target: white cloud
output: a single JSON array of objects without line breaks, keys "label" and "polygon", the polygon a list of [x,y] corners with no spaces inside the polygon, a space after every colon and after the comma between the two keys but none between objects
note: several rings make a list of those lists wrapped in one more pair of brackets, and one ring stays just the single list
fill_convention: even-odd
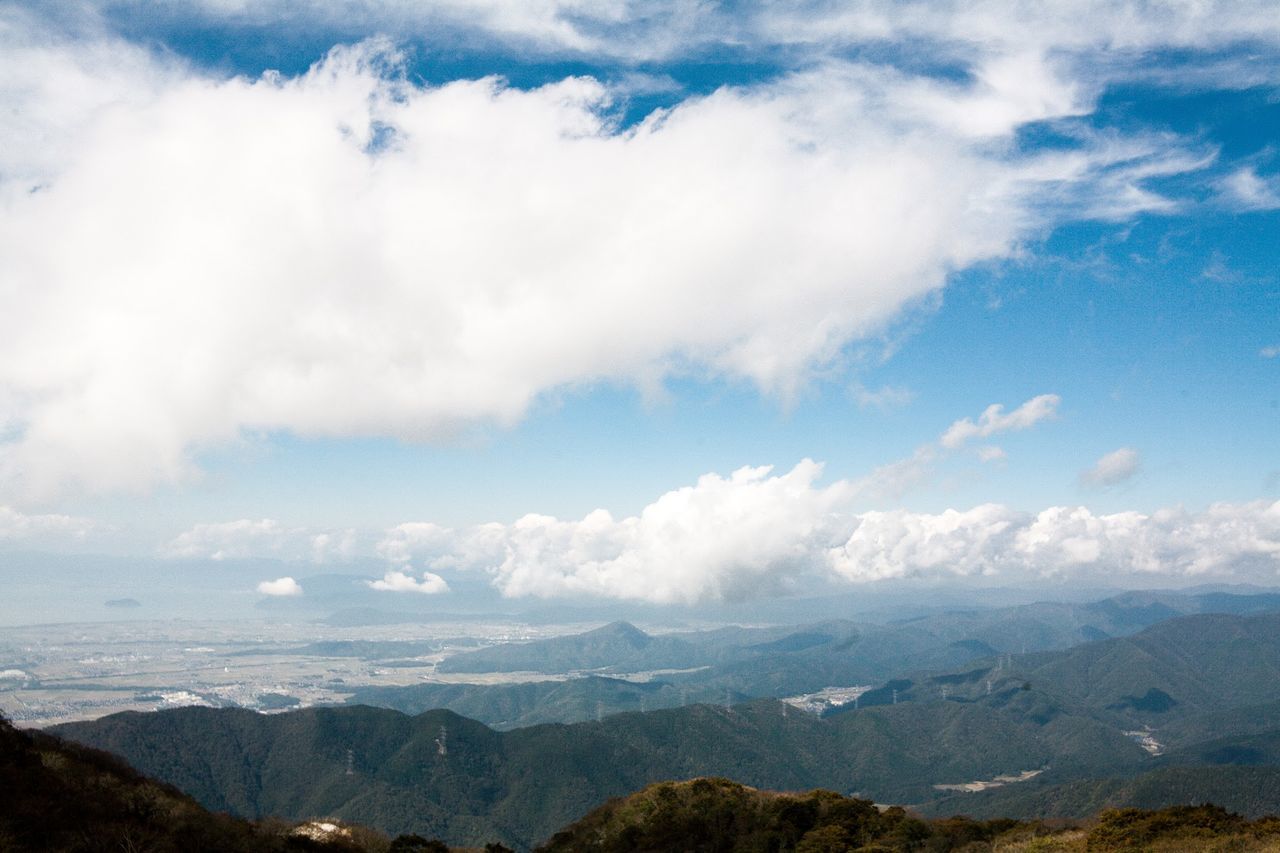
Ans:
[{"label": "white cloud", "polygon": [[563,521],[542,515],[527,515],[504,530],[506,557],[492,569],[495,585],[507,596],[541,596],[586,595],[672,603],[716,599],[743,599],[792,590],[817,568],[812,559],[835,530],[845,525],[837,511],[848,496],[850,485],[842,480],[825,487],[815,485],[822,466],[806,459],[785,474],[773,474],[771,467],[741,468],[727,478],[712,474],[701,476],[695,485],[668,492],[644,508],[639,515],[616,520],[606,510],[596,510],[579,521]]},{"label": "white cloud", "polygon": [[980,460],[984,462],[998,462],[1007,459],[1007,454],[1002,447],[992,445],[979,448],[977,452]]},{"label": "white cloud", "polygon": [[1080,481],[1086,485],[1096,487],[1106,487],[1116,485],[1131,479],[1138,473],[1140,466],[1140,454],[1133,448],[1123,447],[1104,455],[1089,469],[1080,473]]},{"label": "white cloud", "polygon": [[[460,29],[531,50],[612,56],[635,60],[662,60],[702,50],[713,44],[745,48],[798,44],[814,52],[853,44],[924,41],[935,54],[967,56],[981,51],[1004,52],[1033,49],[1050,53],[1085,54],[1104,67],[1160,47],[1216,48],[1245,41],[1256,50],[1280,41],[1273,5],[1263,0],[1207,2],[1200,0],[1098,0],[1052,4],[1023,0],[978,4],[947,0],[875,0],[855,4],[789,0],[749,6],[669,0],[541,0],[516,4],[498,0],[262,0],[192,0],[176,12],[188,19],[198,15],[235,25],[307,25],[435,37]],[[96,0],[82,5],[157,16],[157,4],[143,0]]]},{"label": "white cloud", "polygon": [[[1059,577],[1092,582],[1176,583],[1189,580],[1273,582],[1280,576],[1280,503],[1217,504],[1199,513],[1177,508],[1146,514],[1131,512],[1097,515],[1085,507],[1051,507],[1033,515],[995,504],[931,514],[899,510],[856,513],[848,510],[855,483],[816,484],[822,467],[807,460],[783,475],[766,468],[743,468],[727,478],[705,475],[693,486],[666,493],[635,516],[619,519],[600,509],[574,522],[531,514],[510,525],[488,525],[488,535],[502,544],[488,558],[466,566],[490,574],[497,589],[511,597],[585,596],[670,603],[741,599],[810,591],[832,581],[853,584],[889,579],[997,578],[1011,584]],[[410,588],[413,579],[393,570],[379,588]]]},{"label": "white cloud", "polygon": [[303,594],[303,589],[293,578],[288,576],[270,581],[262,581],[257,586],[257,591],[262,594],[270,596],[297,596]]},{"label": "white cloud", "polygon": [[437,556],[454,545],[455,535],[453,530],[428,522],[412,522],[398,525],[385,532],[376,547],[377,554],[391,563],[402,566],[407,564],[415,557],[425,552]]},{"label": "white cloud", "polygon": [[1273,210],[1280,207],[1280,176],[1261,177],[1254,168],[1250,166],[1236,170],[1219,182],[1219,188],[1222,198],[1233,207],[1251,211]]},{"label": "white cloud", "polygon": [[394,570],[389,570],[381,580],[367,582],[369,586],[375,590],[397,592],[412,592],[431,595],[444,593],[449,591],[449,587],[446,581],[439,575],[429,572],[424,572],[420,580],[402,571]]},{"label": "white cloud", "polygon": [[241,519],[228,522],[198,524],[174,538],[159,550],[163,556],[175,558],[200,558],[216,560],[251,558],[269,558],[320,563],[352,556],[357,547],[355,530],[315,531],[301,527],[288,527],[273,519]]},{"label": "white cloud", "polygon": [[936,515],[903,512],[863,514],[851,538],[831,552],[833,569],[852,581],[910,577],[941,578],[972,575],[998,575],[1014,581],[1063,576],[1100,582],[1157,577],[1170,581],[1210,578],[1273,582],[1280,573],[1280,502],[1244,504],[1217,504],[1198,514],[1175,508],[1148,515],[1132,512],[1098,516],[1084,507],[1052,507],[1032,516],[997,505],[986,505],[964,512],[949,510]]},{"label": "white cloud", "polygon": [[0,542],[25,541],[40,541],[63,542],[70,540],[83,540],[93,531],[102,529],[101,525],[90,519],[61,514],[28,514],[19,511],[10,506],[0,505]]},{"label": "white cloud", "polygon": [[1265,346],[1259,350],[1259,355],[1264,358],[1275,358],[1280,355],[1280,345],[1273,346]]},{"label": "white cloud", "polygon": [[1044,394],[1028,400],[1011,412],[1005,413],[1002,404],[992,404],[985,409],[976,423],[968,418],[954,422],[939,439],[940,446],[953,450],[960,448],[973,438],[983,438],[1003,432],[1024,430],[1042,421],[1056,417],[1060,397],[1055,394]]},{"label": "white cloud", "polygon": [[577,77],[527,92],[484,80],[421,88],[387,71],[398,59],[382,41],[339,50],[299,79],[217,79],[118,42],[62,42],[12,26],[0,30],[0,109],[24,116],[0,148],[0,449],[0,482],[15,501],[79,490],[139,489],[192,476],[194,454],[251,432],[431,439],[479,422],[514,423],[543,392],[601,380],[645,382],[674,372],[747,379],[768,393],[790,395],[853,340],[874,333],[943,285],[949,272],[1015,251],[1019,241],[1064,218],[1165,209],[1172,203],[1141,187],[1147,177],[1202,167],[1170,137],[1104,138],[1081,128],[1076,148],[1023,154],[1011,142],[1022,123],[1086,111],[1089,101],[1055,66],[1024,56],[989,60],[968,83],[923,79],[886,67],[835,61],[770,82],[693,97],[624,131],[610,119],[610,90]]},{"label": "white cloud", "polygon": [[911,576],[960,576],[991,573],[995,568],[991,559],[992,546],[1010,530],[1017,515],[1006,508],[995,505],[985,505],[963,512],[951,510],[935,515],[913,513],[903,510],[887,512],[868,512],[857,517],[855,530],[843,544],[833,545],[828,552],[832,569],[840,576],[852,581],[864,581]]},{"label": "white cloud", "polygon": [[663,494],[634,516],[617,518],[602,508],[574,521],[531,513],[510,524],[492,523],[456,530],[418,522],[389,529],[374,550],[393,564],[382,579],[368,582],[376,590],[438,594],[450,590],[443,572],[475,572],[488,575],[499,592],[510,597],[587,597],[669,603],[735,600],[808,592],[831,585],[908,578],[930,579],[989,578],[1008,584],[1053,578],[1095,583],[1171,583],[1211,580],[1268,583],[1280,578],[1280,501],[1214,505],[1200,512],[1175,507],[1147,514],[1132,511],[1100,515],[1083,506],[1054,506],[1032,514],[996,504],[926,513],[899,510],[858,512],[853,508],[864,496],[868,478],[820,484],[822,465],[806,459],[784,474],[762,467],[740,469],[729,476],[705,474],[695,484]]}]

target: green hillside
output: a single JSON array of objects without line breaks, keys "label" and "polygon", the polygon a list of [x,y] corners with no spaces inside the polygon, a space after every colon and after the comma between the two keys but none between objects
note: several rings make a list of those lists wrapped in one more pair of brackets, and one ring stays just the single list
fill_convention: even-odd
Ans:
[{"label": "green hillside", "polygon": [[901,809],[878,810],[871,801],[847,798],[825,790],[793,795],[764,792],[722,779],[701,779],[680,783],[659,783],[628,797],[611,801],[560,832],[538,849],[542,853],[578,853],[583,850],[604,853],[660,853],[667,851],[826,851],[859,849],[878,850],[990,850],[990,842],[1003,835],[1028,834],[1028,828],[1015,826],[1011,821],[978,822],[966,820],[927,822],[909,816]]},{"label": "green hillside", "polygon": [[415,832],[471,844],[494,838],[525,847],[606,800],[661,780],[721,775],[766,789],[795,790],[819,787],[862,794],[883,802],[916,802],[936,795],[932,785],[959,783],[1066,762],[1096,776],[1143,762],[1147,756],[1123,736],[1100,751],[1092,729],[1038,725],[998,709],[953,702],[884,706],[822,720],[774,701],[763,700],[730,708],[701,705],[569,725],[547,725],[500,732],[442,710],[411,717],[393,711],[363,707],[319,708],[271,716],[235,709],[186,708],[147,714],[128,713],[57,727],[58,734],[121,754],[141,769],[186,790],[209,807],[248,816],[331,814],[392,833]]},{"label": "green hillside", "polygon": [[324,850],[375,853],[387,853],[390,842],[383,836],[358,827],[343,827],[326,842],[304,837],[291,825],[278,820],[257,824],[223,814],[212,814],[171,786],[146,778],[116,757],[40,733],[17,730],[0,717],[0,845],[2,852],[53,851],[68,853],[107,851],[149,851],[153,853],[220,853]]},{"label": "green hillside", "polygon": [[[723,692],[711,687],[681,688],[664,681],[637,682],[597,676],[565,680],[493,685],[479,684],[427,683],[400,687],[362,687],[355,690],[349,703],[388,708],[414,714],[428,710],[445,708],[501,730],[506,730],[544,723],[582,721],[626,711],[641,711],[675,707],[692,702],[723,700]],[[738,702],[748,697],[737,695]]]},{"label": "green hillside", "polygon": [[[792,794],[763,791],[721,778],[699,778],[683,782],[662,782],[607,802],[548,836],[537,849],[543,853],[665,853],[669,851],[770,851],[788,853],[861,850],[1004,853],[1165,850],[1169,853],[1200,850],[1273,851],[1280,848],[1280,820],[1249,822],[1214,806],[1176,807],[1157,812],[1109,811],[1080,828],[1048,826],[999,818],[980,820],[958,817],[922,819],[904,810],[821,790]],[[325,851],[336,853],[449,853],[445,845],[420,835],[402,835],[393,840],[364,827],[327,818],[295,824],[274,817],[255,822],[209,812],[171,787],[148,778],[109,755],[36,732],[18,732],[0,718],[0,849],[8,853],[87,853],[99,851],[149,851],[153,853],[205,853]],[[1257,776],[1227,780],[1236,789],[1275,790],[1274,777]],[[1095,799],[1121,799],[1120,792],[1104,784],[1091,788]],[[483,846],[485,853],[499,853],[508,848],[491,842]]]}]

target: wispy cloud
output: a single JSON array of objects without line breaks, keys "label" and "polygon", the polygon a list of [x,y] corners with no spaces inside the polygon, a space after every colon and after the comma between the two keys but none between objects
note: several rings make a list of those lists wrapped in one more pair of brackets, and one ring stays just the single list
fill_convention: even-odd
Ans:
[{"label": "wispy cloud", "polygon": [[356,548],[356,532],[351,529],[327,531],[317,531],[302,527],[289,527],[273,519],[240,519],[235,521],[198,524],[180,534],[160,548],[161,556],[173,558],[196,558],[218,560],[259,557],[320,563],[352,556]]},{"label": "wispy cloud", "polygon": [[[742,52],[786,45],[807,47],[813,54],[869,42],[925,42],[938,54],[965,57],[975,54],[1037,50],[1093,60],[1103,71],[1114,67],[1116,55],[1130,59],[1159,47],[1213,49],[1245,42],[1257,51],[1280,41],[1272,5],[1262,0],[1219,2],[1092,0],[1085,5],[1016,2],[978,5],[947,0],[915,0],[838,4],[796,0],[749,6],[669,0],[607,0],[590,4],[575,0],[517,3],[494,0],[298,0],[286,3],[237,0],[192,0],[169,14],[207,25],[329,27],[423,37],[461,31],[527,52],[664,61],[704,51],[709,45],[731,46]],[[94,8],[163,19],[166,10],[146,0],[81,0],[79,18]],[[1212,54],[1206,59],[1210,70],[1221,64],[1221,57]]]},{"label": "wispy cloud", "polygon": [[105,530],[104,526],[91,519],[63,514],[32,514],[24,513],[10,506],[0,505],[0,542],[31,541],[51,541],[62,542],[83,540],[93,532]]},{"label": "wispy cloud", "polygon": [[866,388],[860,382],[851,387],[851,394],[860,407],[885,411],[906,406],[915,398],[915,393],[908,388],[888,385],[873,389]]},{"label": "wispy cloud", "polygon": [[1080,474],[1080,483],[1092,487],[1108,487],[1124,483],[1136,476],[1140,468],[1140,454],[1134,448],[1123,447],[1101,456],[1093,466]]},{"label": "wispy cloud", "polygon": [[953,450],[961,447],[974,438],[986,438],[1003,432],[1024,430],[1042,421],[1057,417],[1057,408],[1061,401],[1057,394],[1044,394],[1028,400],[1013,411],[1005,413],[1003,405],[993,404],[983,411],[976,423],[971,419],[967,418],[954,422],[938,440],[942,447]]},{"label": "wispy cloud", "polygon": [[978,453],[979,459],[984,462],[999,462],[1007,459],[1007,454],[1004,449],[998,446],[991,445],[979,448]]}]

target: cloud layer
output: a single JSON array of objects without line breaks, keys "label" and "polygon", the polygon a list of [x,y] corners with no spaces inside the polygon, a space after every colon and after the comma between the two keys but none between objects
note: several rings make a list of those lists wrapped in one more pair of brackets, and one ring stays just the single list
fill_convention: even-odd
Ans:
[{"label": "cloud layer", "polygon": [[[899,579],[999,578],[1005,584],[1069,578],[1097,583],[1176,583],[1193,578],[1274,582],[1280,574],[1280,503],[1216,504],[1199,513],[1175,507],[1150,514],[1128,512],[1100,515],[1083,506],[1054,506],[1032,514],[996,504],[929,514],[902,509],[858,512],[858,506],[925,482],[934,466],[975,438],[1030,428],[1056,416],[1059,396],[1044,393],[1006,412],[1002,405],[989,405],[978,419],[957,419],[936,441],[861,478],[821,483],[823,465],[806,459],[781,474],[769,466],[743,467],[728,476],[707,473],[693,484],[661,495],[635,516],[619,518],[600,508],[575,521],[531,513],[508,524],[496,522],[454,529],[427,522],[404,523],[377,534],[327,533],[288,528],[270,520],[196,526],[165,547],[168,555],[213,557],[259,555],[301,560],[323,558],[327,552],[316,545],[341,542],[344,555],[374,553],[390,564],[384,577],[368,585],[383,592],[447,593],[446,574],[484,573],[504,596],[517,597],[578,597],[635,600],[666,604],[735,600],[810,592],[829,586]],[[1102,457],[1081,479],[1094,486],[1114,485],[1134,476],[1140,463],[1136,450],[1123,448]],[[981,463],[1006,458],[988,446],[977,449]]]},{"label": "cloud layer", "polygon": [[768,394],[791,395],[853,340],[875,333],[942,287],[951,271],[1013,253],[1020,242],[1065,219],[1172,208],[1143,181],[1202,167],[1207,161],[1166,136],[1102,135],[1079,123],[1068,146],[1032,154],[1018,149],[1016,134],[1029,123],[1084,114],[1091,98],[1043,56],[1032,53],[980,58],[973,79],[961,82],[912,74],[887,65],[833,60],[760,84],[719,89],[620,129],[613,118],[613,91],[591,78],[571,78],[528,91],[490,79],[427,87],[406,80],[392,45],[379,39],[338,49],[300,78],[222,79],[107,37],[67,41],[11,14],[0,18],[0,108],[24,120],[6,125],[0,153],[0,485],[12,500],[35,500],[75,490],[139,489],[192,476],[197,453],[254,433],[434,439],[478,423],[513,423],[547,391],[602,381],[650,384],[672,374],[747,379]]},{"label": "cloud layer", "polygon": [[1173,507],[1150,514],[1127,512],[1100,515],[1083,506],[1056,506],[1031,514],[995,504],[935,513],[896,511],[849,512],[844,504],[856,485],[846,481],[819,485],[821,466],[807,460],[784,474],[765,468],[744,468],[727,477],[704,475],[695,485],[666,493],[635,516],[617,519],[601,509],[573,522],[531,514],[508,526],[488,525],[481,535],[488,549],[475,548],[476,530],[449,532],[413,554],[425,565],[488,572],[503,595],[549,597],[576,595],[667,603],[734,600],[817,590],[835,582],[852,584],[907,578],[943,581],[965,578],[997,578],[1004,584],[1067,578],[1079,582],[1148,584],[1216,580],[1275,582],[1280,575],[1280,501],[1214,505],[1199,513]]},{"label": "cloud layer", "polygon": [[[530,513],[510,524],[493,523],[456,529],[418,523],[402,525],[366,539],[357,550],[377,552],[394,563],[383,579],[369,583],[377,591],[437,594],[449,591],[445,575],[466,572],[485,574],[502,594],[513,597],[582,597],[645,601],[664,604],[747,599],[895,579],[991,579],[1014,584],[1054,579],[1093,583],[1142,585],[1216,581],[1274,583],[1280,576],[1280,501],[1214,505],[1197,512],[1175,507],[1151,513],[1125,512],[1098,515],[1085,506],[1058,506],[1027,513],[994,503],[930,514],[903,510],[856,512],[849,508],[861,485],[854,481],[820,482],[822,466],[806,459],[785,473],[763,467],[739,469],[727,477],[708,473],[694,484],[662,495],[636,515],[619,519],[600,509],[574,521]],[[274,545],[265,555],[290,557]],[[236,553],[248,554],[247,542]],[[291,558],[307,559],[299,550]]]}]

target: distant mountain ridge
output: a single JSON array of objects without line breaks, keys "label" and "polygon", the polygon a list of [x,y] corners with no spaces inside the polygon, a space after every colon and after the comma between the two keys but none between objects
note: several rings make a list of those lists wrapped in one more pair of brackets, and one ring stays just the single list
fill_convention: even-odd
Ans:
[{"label": "distant mountain ridge", "polygon": [[[941,613],[885,624],[865,624],[844,620],[765,628],[728,628],[652,636],[626,622],[616,622],[583,634],[506,644],[455,654],[441,662],[437,671],[453,675],[514,672],[573,673],[578,677],[533,685],[465,685],[430,683],[401,687],[356,687],[351,701],[416,713],[441,706],[504,729],[546,722],[578,722],[605,714],[673,707],[692,702],[736,702],[755,697],[785,697],[837,686],[876,684],[912,671],[942,670],[980,664],[1001,654],[1061,650],[1082,643],[1129,635],[1170,618],[1207,611],[1240,614],[1272,612],[1280,608],[1280,596],[1272,593],[1243,595],[1214,591],[1192,594],[1157,592],[1127,593],[1092,603],[1043,603],[1004,608]],[[672,669],[641,685],[616,680],[629,673]],[[586,675],[613,677],[611,681],[583,679]],[[384,655],[398,654],[389,644]]]},{"label": "distant mountain ridge", "polygon": [[[888,802],[926,804],[952,796],[938,788],[1039,769],[1035,779],[998,789],[1011,809],[1043,807],[1035,793],[1092,780],[1136,778],[1176,760],[1200,766],[1266,760],[1276,753],[1269,729],[1251,732],[1257,742],[1219,743],[1234,733],[1219,730],[1204,738],[1205,719],[1229,721],[1232,709],[1280,703],[1280,680],[1264,676],[1280,665],[1280,614],[1248,617],[1209,615],[1174,618],[1133,636],[1104,640],[1063,651],[1007,656],[975,668],[914,675],[892,680],[859,703],[823,720],[769,699],[728,708],[705,705],[608,717],[601,722],[537,726],[501,732],[443,710],[412,716],[366,707],[316,708],[269,717],[235,709],[180,709],[149,714],[123,714],[56,728],[65,736],[124,755],[137,766],[192,793],[208,806],[250,816],[330,813],[391,832],[415,831],[473,844],[496,837],[526,847],[603,801],[660,780],[716,775],[779,791],[822,787]],[[1146,727],[1178,744],[1167,756],[1153,756],[1130,733]],[[1154,691],[1167,695],[1168,703],[1122,702]]]}]

